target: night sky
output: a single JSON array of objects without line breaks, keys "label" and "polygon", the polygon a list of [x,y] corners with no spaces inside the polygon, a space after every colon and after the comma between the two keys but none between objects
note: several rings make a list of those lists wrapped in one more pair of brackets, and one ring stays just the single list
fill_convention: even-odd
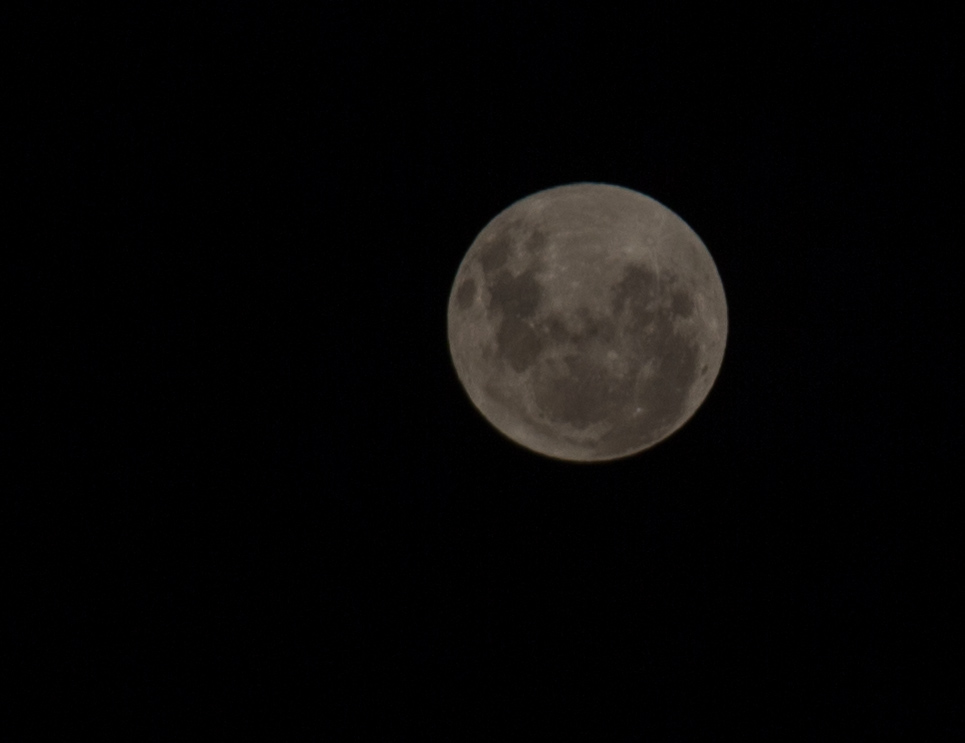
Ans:
[{"label": "night sky", "polygon": [[[20,693],[45,709],[30,725],[146,741],[254,735],[263,740],[629,741],[959,739],[963,733],[962,594],[962,154],[960,26],[923,4],[894,15],[843,2],[826,11],[780,3],[764,14],[723,5],[711,13],[677,3],[415,3],[325,3],[308,11],[266,3],[216,2],[197,7],[135,3],[125,10],[13,11],[8,124],[5,297],[8,371],[2,445],[11,459],[1,520],[15,528],[6,562],[12,581],[7,642]],[[502,209],[537,190],[580,181],[610,182],[648,194],[681,215],[710,249],[729,304],[729,345],[716,384],[698,413],[670,439],[634,458],[578,466],[538,456],[505,439],[474,409],[455,376],[446,341],[446,307],[455,271],[476,234]]]}]

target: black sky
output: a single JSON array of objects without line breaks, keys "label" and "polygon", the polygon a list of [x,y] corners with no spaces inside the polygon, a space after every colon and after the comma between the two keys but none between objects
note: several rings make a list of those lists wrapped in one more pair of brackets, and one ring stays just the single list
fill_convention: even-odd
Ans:
[{"label": "black sky", "polygon": [[[174,731],[254,731],[263,739],[400,740],[637,740],[959,738],[965,726],[960,665],[962,376],[961,218],[960,26],[923,4],[894,15],[845,6],[704,11],[674,3],[618,5],[364,4],[302,12],[261,3],[206,3],[203,9],[135,5],[126,11],[15,11],[8,160],[17,195],[8,203],[9,426],[3,445],[13,456],[8,501],[14,604],[10,635],[22,691],[48,700],[41,724],[97,732],[109,723],[135,740],[169,740]],[[730,337],[721,373],[705,404],[681,431],[646,454],[608,465],[576,466],[535,456],[503,439],[470,405],[449,362],[444,319],[452,278],[471,240],[495,214],[532,191],[578,181],[612,182],[651,195],[681,215],[709,246],[729,297]]]}]

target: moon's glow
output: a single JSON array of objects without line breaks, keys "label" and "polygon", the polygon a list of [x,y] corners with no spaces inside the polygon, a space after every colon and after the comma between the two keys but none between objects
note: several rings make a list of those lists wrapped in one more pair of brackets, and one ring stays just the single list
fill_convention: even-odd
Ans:
[{"label": "moon's glow", "polygon": [[600,184],[578,184],[543,191],[517,202],[492,220],[474,241],[458,271],[449,304],[449,341],[457,373],[476,407],[504,434],[528,448],[550,456],[581,461],[613,459],[650,447],[683,425],[707,395],[722,362],[727,326],[726,304],[716,266],[700,240],[680,218],[654,200],[627,189]]}]

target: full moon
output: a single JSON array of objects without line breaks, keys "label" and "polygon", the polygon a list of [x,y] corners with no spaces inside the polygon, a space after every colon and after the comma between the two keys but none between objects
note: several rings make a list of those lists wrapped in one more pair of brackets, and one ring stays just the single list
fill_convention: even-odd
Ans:
[{"label": "full moon", "polygon": [[474,240],[457,271],[448,305],[448,341],[456,373],[474,406],[502,434],[527,449],[557,459],[584,462],[613,460],[636,454],[664,440],[687,422],[706,398],[721,368],[727,336],[727,307],[721,280],[710,253],[695,232],[671,210],[641,193],[613,185],[580,183],[543,190],[515,202],[489,222]]}]

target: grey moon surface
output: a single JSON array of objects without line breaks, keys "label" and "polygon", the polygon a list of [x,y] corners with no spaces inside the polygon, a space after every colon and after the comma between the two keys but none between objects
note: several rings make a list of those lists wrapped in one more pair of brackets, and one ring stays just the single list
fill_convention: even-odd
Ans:
[{"label": "grey moon surface", "polygon": [[613,185],[579,182],[538,192],[515,202],[489,222],[474,240],[457,271],[448,304],[448,341],[455,370],[472,403],[497,430],[526,449],[557,459],[586,462],[624,458],[649,448],[673,434],[691,418],[711,390],[722,364],[728,331],[727,307],[722,283],[712,257],[698,235],[675,213],[647,195]]}]

